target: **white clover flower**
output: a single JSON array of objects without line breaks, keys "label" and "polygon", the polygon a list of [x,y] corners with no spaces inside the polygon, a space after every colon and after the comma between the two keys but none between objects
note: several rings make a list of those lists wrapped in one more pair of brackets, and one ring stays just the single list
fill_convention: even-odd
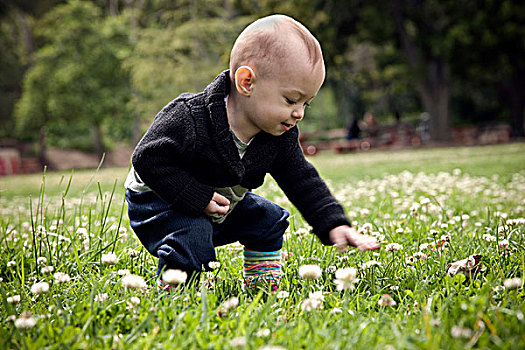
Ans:
[{"label": "white clover flower", "polygon": [[37,264],[40,265],[45,265],[47,262],[47,258],[45,257],[38,257],[37,260]]},{"label": "white clover flower", "polygon": [[266,328],[262,329],[261,329],[256,332],[256,336],[259,337],[268,337],[270,334],[270,330]]},{"label": "white clover flower", "polygon": [[375,260],[369,260],[361,265],[363,269],[372,268],[370,267],[376,266],[380,266],[381,264],[381,263]]},{"label": "white clover flower", "polygon": [[415,253],[414,253],[413,257],[417,259],[424,260],[428,259],[427,258],[427,255],[421,252],[417,252]]},{"label": "white clover flower", "polygon": [[488,242],[495,242],[497,240],[495,236],[490,235],[492,234],[485,233],[487,234],[483,234],[482,239]]},{"label": "white clover flower", "polygon": [[507,239],[503,239],[498,242],[498,245],[500,249],[504,250],[508,249],[509,245],[509,241]]},{"label": "white clover flower", "polygon": [[321,277],[322,273],[322,272],[321,268],[317,265],[303,265],[299,267],[299,276],[302,278],[308,279],[315,280]]},{"label": "white clover flower", "polygon": [[126,288],[131,289],[144,289],[148,286],[147,285],[144,279],[140,276],[132,274],[121,277],[121,281],[122,285]]},{"label": "white clover flower", "polygon": [[33,316],[31,312],[27,311],[24,311],[14,322],[15,327],[19,329],[28,329],[33,327],[36,325],[37,321]]},{"label": "white clover flower", "polygon": [[337,289],[340,290],[352,289],[354,288],[354,284],[358,282],[358,279],[356,278],[357,272],[358,271],[354,268],[341,268],[343,269],[338,269],[335,274],[336,280],[335,278],[334,282],[337,286]]},{"label": "white clover flower", "polygon": [[263,346],[258,348],[258,350],[286,350],[286,348],[276,345],[265,345]]},{"label": "white clover flower", "polygon": [[337,270],[336,266],[332,265],[331,265],[327,267],[326,270],[329,273],[333,273]]},{"label": "white clover flower", "polygon": [[135,297],[131,297],[130,300],[129,300],[132,305],[135,306],[139,305],[141,301],[140,298],[133,296]]},{"label": "white clover flower", "polygon": [[429,246],[429,245],[428,243],[424,243],[420,245],[419,248],[421,250],[427,250]]},{"label": "white clover flower", "polygon": [[226,310],[234,309],[238,307],[239,303],[239,299],[238,298],[234,296],[225,301],[222,305],[222,307]]},{"label": "white clover flower", "polygon": [[498,229],[498,233],[501,234],[502,234],[510,230],[509,226],[505,225],[501,226],[499,226]]},{"label": "white clover flower", "polygon": [[395,300],[388,294],[383,294],[379,300],[378,301],[379,306],[395,306],[396,304]]},{"label": "white clover flower", "polygon": [[503,286],[495,286],[494,288],[493,286],[493,291],[496,293],[500,293],[504,291],[505,289],[505,287]]},{"label": "white clover flower", "polygon": [[304,300],[301,305],[301,310],[304,311],[312,311],[318,309],[322,309],[323,307],[323,303],[321,300],[317,299],[308,298]]},{"label": "white clover flower", "polygon": [[309,294],[309,298],[312,299],[316,299],[322,302],[323,300],[324,302],[324,296],[322,292],[323,291],[317,291],[313,292],[310,292]]},{"label": "white clover flower", "polygon": [[509,290],[512,289],[517,289],[521,287],[522,283],[522,282],[521,278],[517,277],[513,277],[515,278],[506,279],[503,283],[504,287]]},{"label": "white clover flower", "polygon": [[283,299],[288,297],[289,296],[289,292],[282,290],[283,291],[279,291],[276,296],[279,299]]},{"label": "white clover flower", "polygon": [[108,293],[100,293],[95,296],[94,301],[96,301],[103,302],[107,300],[109,296]]},{"label": "white clover flower", "polygon": [[211,261],[208,263],[209,269],[210,267],[213,271],[214,270],[220,267],[221,265],[221,263],[217,261]]},{"label": "white clover flower", "polygon": [[20,303],[21,299],[20,295],[13,295],[15,296],[7,297],[7,302],[11,304],[16,304]]},{"label": "white clover flower", "polygon": [[403,246],[397,243],[389,243],[391,244],[387,244],[385,248],[386,251],[398,251],[403,249]]},{"label": "white clover flower", "polygon": [[441,241],[450,241],[451,237],[451,235],[449,234],[445,234],[447,235],[442,235],[440,238]]},{"label": "white clover flower", "polygon": [[44,274],[52,273],[54,271],[54,267],[52,266],[46,266],[42,268],[41,269],[41,273]]},{"label": "white clover flower", "polygon": [[127,252],[129,257],[134,258],[138,256],[139,252],[131,248],[129,248]]},{"label": "white clover flower", "polygon": [[343,312],[343,310],[342,309],[338,307],[334,307],[330,312],[330,313],[336,315],[334,314],[339,314]]},{"label": "white clover flower", "polygon": [[370,223],[366,223],[362,225],[362,231],[365,232],[369,232],[373,231],[373,225]]},{"label": "white clover flower", "polygon": [[46,293],[49,291],[49,284],[46,282],[42,282],[38,283],[35,283],[31,288],[31,292],[36,295],[38,295]]},{"label": "white clover flower", "polygon": [[87,229],[83,227],[79,227],[78,229],[77,227],[76,233],[80,235],[84,235],[83,236],[88,234],[88,233]]},{"label": "white clover flower", "polygon": [[167,269],[162,275],[162,280],[172,286],[175,286],[185,282],[187,279],[187,273],[184,271],[177,269]]},{"label": "white clover flower", "polygon": [[60,272],[56,272],[53,276],[57,283],[66,283],[70,281],[71,279],[69,275],[65,273]]},{"label": "white clover flower", "polygon": [[10,268],[16,265],[16,262],[14,261],[8,261],[7,263],[7,267]]},{"label": "white clover flower", "polygon": [[123,276],[131,274],[130,270],[128,269],[119,269],[117,272],[117,273],[119,276]]},{"label": "white clover flower", "polygon": [[107,254],[102,254],[101,260],[103,264],[110,265],[116,264],[118,262],[118,258],[116,254],[114,253],[105,253]]},{"label": "white clover flower", "polygon": [[460,327],[462,326],[453,326],[451,329],[451,336],[454,338],[470,338],[472,334],[472,330],[468,328]]},{"label": "white clover flower", "polygon": [[506,220],[506,225],[510,226],[514,226],[525,225],[525,218],[516,218],[514,219],[510,219]]},{"label": "white clover flower", "polygon": [[235,348],[242,348],[246,346],[247,342],[247,341],[246,337],[244,337],[240,336],[232,339],[231,338],[230,345],[231,346]]},{"label": "white clover flower", "polygon": [[421,198],[420,205],[424,206],[430,204],[430,199],[428,198],[423,198],[422,200]]}]

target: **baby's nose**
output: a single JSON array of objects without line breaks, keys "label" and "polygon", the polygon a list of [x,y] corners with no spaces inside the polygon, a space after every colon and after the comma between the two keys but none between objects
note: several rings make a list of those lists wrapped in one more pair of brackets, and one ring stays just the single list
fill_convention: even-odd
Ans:
[{"label": "baby's nose", "polygon": [[298,109],[297,109],[292,112],[292,117],[299,120],[303,119],[304,115],[304,109],[302,108]]}]

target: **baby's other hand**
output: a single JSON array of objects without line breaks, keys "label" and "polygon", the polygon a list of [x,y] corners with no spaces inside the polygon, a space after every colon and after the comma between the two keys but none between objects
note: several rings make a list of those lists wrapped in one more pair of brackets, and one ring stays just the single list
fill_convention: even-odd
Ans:
[{"label": "baby's other hand", "polygon": [[218,193],[214,192],[212,199],[209,203],[204,210],[204,213],[209,216],[216,215],[214,214],[220,215],[224,215],[228,212],[230,203],[228,199]]},{"label": "baby's other hand", "polygon": [[332,243],[336,245],[339,251],[339,252],[343,252],[347,246],[353,246],[357,248],[361,251],[374,250],[378,249],[380,245],[375,238],[367,235],[360,234],[352,227],[346,225],[342,225],[334,228],[329,233],[329,237]]}]

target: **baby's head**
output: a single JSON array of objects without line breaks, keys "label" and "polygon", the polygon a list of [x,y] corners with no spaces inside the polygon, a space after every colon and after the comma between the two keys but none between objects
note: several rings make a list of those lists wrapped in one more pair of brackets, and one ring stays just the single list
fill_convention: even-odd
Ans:
[{"label": "baby's head", "polygon": [[[232,49],[230,57],[230,76],[232,83],[232,92],[240,96],[242,107],[248,118],[259,130],[263,130],[274,135],[279,135],[293,127],[304,115],[304,109],[316,95],[324,80],[325,74],[324,62],[320,45],[313,35],[303,25],[291,18],[283,15],[272,15],[258,20],[249,25],[238,37]],[[277,129],[273,123],[278,122]]]},{"label": "baby's head", "polygon": [[285,15],[271,15],[257,20],[246,27],[238,37],[232,49],[230,57],[230,68],[232,80],[238,68],[244,66],[251,67],[259,78],[266,77],[274,77],[279,75],[281,69],[293,65],[299,59],[306,60],[310,65],[312,70],[320,65],[324,68],[323,58],[321,48],[315,37],[299,22]]}]

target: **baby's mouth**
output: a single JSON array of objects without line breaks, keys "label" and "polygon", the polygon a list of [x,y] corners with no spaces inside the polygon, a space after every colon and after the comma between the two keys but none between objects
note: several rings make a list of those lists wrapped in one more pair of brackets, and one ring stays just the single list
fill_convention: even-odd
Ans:
[{"label": "baby's mouth", "polygon": [[292,127],[294,126],[291,124],[285,123],[287,122],[284,122],[280,123],[288,129]]}]

